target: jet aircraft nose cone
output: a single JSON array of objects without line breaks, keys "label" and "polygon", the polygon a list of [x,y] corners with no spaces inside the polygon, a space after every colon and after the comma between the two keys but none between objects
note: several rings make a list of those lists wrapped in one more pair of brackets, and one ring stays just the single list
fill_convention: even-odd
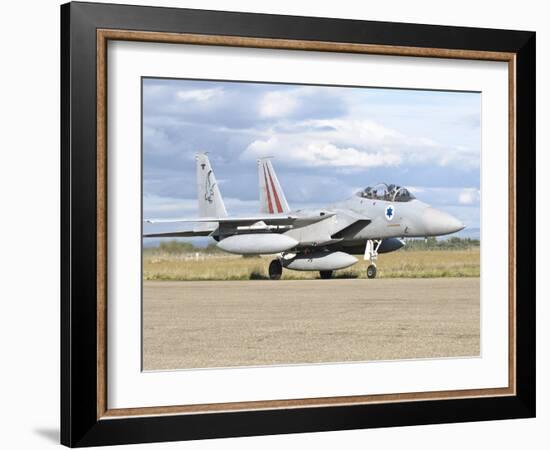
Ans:
[{"label": "jet aircraft nose cone", "polygon": [[423,216],[425,227],[428,235],[433,235],[433,236],[450,234],[461,230],[465,227],[463,223],[448,213],[429,207],[424,211]]}]

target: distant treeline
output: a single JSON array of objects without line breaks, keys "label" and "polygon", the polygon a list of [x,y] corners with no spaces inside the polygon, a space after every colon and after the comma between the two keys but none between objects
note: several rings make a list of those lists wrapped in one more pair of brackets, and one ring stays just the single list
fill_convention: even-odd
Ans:
[{"label": "distant treeline", "polygon": [[403,249],[408,251],[421,250],[462,250],[472,248],[480,247],[480,240],[478,239],[453,237],[446,239],[437,240],[435,237],[431,237],[424,239],[405,239],[406,245]]},{"label": "distant treeline", "polygon": [[150,253],[169,254],[201,253],[210,254],[221,253],[225,253],[219,249],[214,242],[210,243],[205,247],[198,247],[189,242],[184,242],[173,240],[169,241],[162,241],[158,247],[149,247],[144,249],[144,252]]},{"label": "distant treeline", "polygon": [[[438,240],[434,237],[430,237],[426,239],[406,239],[406,246],[402,249],[406,251],[423,250],[461,250],[479,247],[480,243],[479,239],[451,237],[452,238]],[[150,247],[143,250],[150,254],[187,254],[192,253],[215,254],[226,254],[218,248],[215,243],[211,243],[205,247],[198,247],[189,242],[184,242],[174,240],[161,242],[158,247]]]}]

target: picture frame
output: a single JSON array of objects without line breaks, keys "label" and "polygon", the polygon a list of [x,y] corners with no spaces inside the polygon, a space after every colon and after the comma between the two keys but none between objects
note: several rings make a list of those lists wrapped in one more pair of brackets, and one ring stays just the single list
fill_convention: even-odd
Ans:
[{"label": "picture frame", "polygon": [[[535,32],[321,18],[71,2],[61,7],[61,443],[71,447],[245,436],[535,417],[535,223],[533,219],[535,208]],[[453,59],[500,61],[507,62],[509,71],[508,152],[502,158],[508,158],[508,242],[504,243],[509,249],[508,285],[509,383],[505,388],[382,394],[365,396],[325,397],[193,405],[151,406],[146,408],[110,409],[107,403],[107,252],[107,95],[107,44],[110,40],[248,48],[342,53]]]}]

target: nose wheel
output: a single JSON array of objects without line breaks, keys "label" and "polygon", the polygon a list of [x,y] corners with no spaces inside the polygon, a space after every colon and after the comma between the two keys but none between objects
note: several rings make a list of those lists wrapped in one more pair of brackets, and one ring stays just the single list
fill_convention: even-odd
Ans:
[{"label": "nose wheel", "polygon": [[375,265],[373,264],[372,264],[368,266],[367,271],[367,278],[372,279],[374,279],[375,278],[377,273],[377,269]]},{"label": "nose wheel", "polygon": [[377,273],[376,262],[378,254],[378,249],[381,244],[382,240],[368,240],[366,244],[364,256],[364,260],[369,260],[370,264],[367,268],[367,278],[371,279],[375,278]]}]

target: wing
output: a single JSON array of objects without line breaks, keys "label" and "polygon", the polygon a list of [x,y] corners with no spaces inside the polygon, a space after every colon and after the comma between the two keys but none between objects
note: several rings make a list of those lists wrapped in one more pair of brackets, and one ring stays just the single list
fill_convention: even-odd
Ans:
[{"label": "wing", "polygon": [[371,223],[372,220],[368,217],[356,213],[350,210],[340,210],[338,213],[338,221],[340,228],[333,231],[331,238],[335,240],[342,240],[347,238],[351,238]]},{"label": "wing", "polygon": [[236,227],[241,226],[248,226],[262,221],[266,225],[284,225],[303,226],[319,222],[335,215],[333,212],[322,212],[317,215],[263,215],[244,217],[204,217],[192,219],[170,219],[166,220],[162,219],[156,220],[155,219],[147,220],[147,222],[152,224],[159,223],[177,223],[208,222],[212,223],[215,222],[222,226]]},{"label": "wing", "polygon": [[191,231],[169,232],[165,232],[145,234],[142,236],[148,238],[163,237],[192,237],[209,236],[215,230],[199,230],[195,231]]}]

